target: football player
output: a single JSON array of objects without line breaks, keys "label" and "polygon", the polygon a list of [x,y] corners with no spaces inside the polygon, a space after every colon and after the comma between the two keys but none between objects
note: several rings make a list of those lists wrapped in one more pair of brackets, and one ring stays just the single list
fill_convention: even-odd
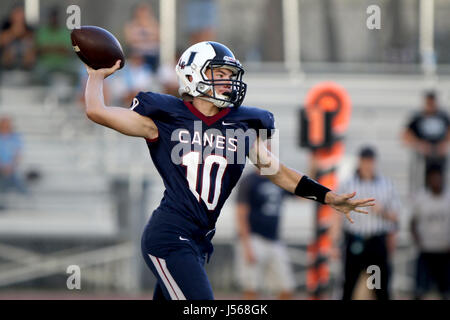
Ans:
[{"label": "football player", "polygon": [[204,41],[191,46],[182,54],[176,67],[181,99],[168,95],[142,91],[134,98],[130,108],[106,106],[102,95],[103,79],[119,69],[120,61],[110,68],[96,70],[86,67],[89,75],[85,96],[87,117],[93,121],[127,135],[145,138],[152,160],[163,180],[166,189],[159,207],[153,212],[142,236],[142,253],[147,264],[158,280],[154,293],[154,299],[213,299],[213,293],[204,266],[213,251],[211,240],[215,232],[215,223],[224,204],[241,175],[248,156],[259,169],[278,168],[267,176],[273,183],[290,192],[331,206],[342,213],[350,220],[350,211],[368,213],[361,208],[374,205],[374,199],[353,200],[355,193],[339,195],[304,175],[282,165],[275,156],[264,147],[264,139],[270,137],[274,129],[274,119],[271,113],[263,109],[241,106],[245,96],[247,86],[242,80],[245,69],[226,46],[216,42]]}]

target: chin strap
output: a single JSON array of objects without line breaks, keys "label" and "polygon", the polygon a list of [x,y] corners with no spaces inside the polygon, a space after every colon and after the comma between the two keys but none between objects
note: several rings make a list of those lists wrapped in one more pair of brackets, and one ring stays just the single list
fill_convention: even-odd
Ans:
[{"label": "chin strap", "polygon": [[[197,97],[203,100],[211,102],[219,108],[224,108],[229,107],[234,105],[234,103],[228,101],[224,101],[218,100],[212,97],[208,96],[199,95]],[[223,95],[216,92],[214,92],[216,97],[224,100],[228,99],[232,101],[236,98],[237,94],[236,90],[232,90],[228,95]],[[208,86],[203,83],[200,83],[197,88],[197,92],[203,93],[211,90],[212,91],[214,86],[212,85],[208,85]]]},{"label": "chin strap", "polygon": [[[198,98],[203,100],[211,102],[219,108],[224,108],[229,107],[233,105],[233,103],[224,101],[217,100],[213,98],[205,96],[198,96]],[[222,99],[225,99],[226,97],[222,95],[215,95]]]}]

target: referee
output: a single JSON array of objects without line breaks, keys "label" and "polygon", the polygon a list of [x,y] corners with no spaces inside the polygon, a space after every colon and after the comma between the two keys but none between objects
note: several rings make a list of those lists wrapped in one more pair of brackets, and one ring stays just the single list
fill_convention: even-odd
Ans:
[{"label": "referee", "polygon": [[371,208],[368,215],[355,216],[353,225],[348,221],[344,221],[342,227],[344,242],[344,283],[342,300],[351,300],[357,282],[362,272],[366,273],[369,266],[374,265],[380,267],[380,287],[374,289],[378,300],[389,300],[390,256],[393,249],[392,243],[394,234],[397,229],[399,206],[398,197],[390,180],[376,171],[376,154],[373,148],[367,146],[360,149],[358,167],[354,175],[340,186],[340,191],[346,193],[355,191],[363,197],[371,196],[377,199],[376,205]]}]

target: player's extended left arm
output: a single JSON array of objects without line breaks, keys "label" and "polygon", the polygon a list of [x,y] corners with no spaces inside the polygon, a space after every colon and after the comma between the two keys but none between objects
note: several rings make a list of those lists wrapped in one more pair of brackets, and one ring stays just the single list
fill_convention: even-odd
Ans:
[{"label": "player's extended left arm", "polygon": [[250,153],[250,158],[255,165],[261,170],[265,167],[274,167],[279,169],[275,173],[267,176],[273,183],[286,190],[299,196],[317,201],[323,204],[328,204],[336,210],[344,214],[351,223],[354,221],[350,218],[350,212],[353,211],[366,214],[369,212],[359,208],[373,206],[375,198],[359,199],[352,199],[356,194],[356,192],[340,195],[311,179],[307,176],[287,167],[278,161],[276,156],[269,152],[262,141],[258,141],[252,149]]}]

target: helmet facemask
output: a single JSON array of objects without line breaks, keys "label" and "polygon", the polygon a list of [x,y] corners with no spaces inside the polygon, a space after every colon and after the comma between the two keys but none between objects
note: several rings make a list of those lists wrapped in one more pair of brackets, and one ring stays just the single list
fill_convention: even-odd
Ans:
[{"label": "helmet facemask", "polygon": [[[239,62],[229,62],[225,60],[217,60],[211,59],[206,61],[200,72],[203,81],[199,81],[196,90],[203,95],[198,97],[211,102],[215,105],[220,108],[228,107],[232,105],[235,107],[239,107],[243,101],[246,93],[247,85],[242,80],[244,71]],[[222,68],[229,69],[233,73],[230,79],[214,79],[214,68]],[[224,94],[217,93],[216,88],[218,86],[229,86],[231,90]],[[206,69],[211,69],[211,79],[206,78]]]}]

